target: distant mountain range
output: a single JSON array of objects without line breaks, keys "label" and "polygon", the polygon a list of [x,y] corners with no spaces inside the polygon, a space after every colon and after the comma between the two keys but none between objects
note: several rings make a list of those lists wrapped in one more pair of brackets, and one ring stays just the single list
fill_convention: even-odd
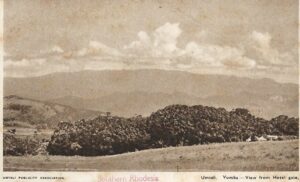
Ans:
[{"label": "distant mountain range", "polygon": [[274,117],[281,114],[292,116],[298,116],[298,85],[289,83],[278,83],[270,79],[254,79],[231,76],[217,75],[202,75],[176,71],[154,70],[122,70],[118,71],[87,71],[68,73],[57,73],[39,77],[21,78],[4,78],[4,91],[5,95],[14,95],[66,105],[79,109],[85,109],[101,111],[108,111],[121,116],[148,115],[157,110],[168,105],[175,104],[195,105],[199,104],[225,108],[230,109],[240,107],[246,108],[256,115],[268,118]]},{"label": "distant mountain range", "polygon": [[15,95],[13,95],[4,97],[4,126],[23,127],[34,127],[32,128],[38,127],[51,128],[56,127],[58,122],[63,121],[68,121],[72,122],[81,119],[85,118],[87,119],[91,119],[98,116],[102,114],[101,112],[79,109],[75,109],[69,106],[65,106],[60,104],[56,104],[47,102],[23,98]]}]

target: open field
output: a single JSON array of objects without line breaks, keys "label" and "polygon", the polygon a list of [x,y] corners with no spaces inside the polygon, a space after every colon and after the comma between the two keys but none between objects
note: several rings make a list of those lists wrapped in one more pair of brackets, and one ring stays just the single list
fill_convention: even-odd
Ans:
[{"label": "open field", "polygon": [[172,147],[161,149],[154,149],[124,154],[109,156],[90,157],[74,156],[70,157],[64,156],[24,156],[20,157],[4,156],[4,170],[7,171],[222,171],[294,171],[299,170],[299,140],[291,140],[289,141],[275,141],[247,143],[243,142],[239,143],[230,143],[203,145],[180,147]]}]

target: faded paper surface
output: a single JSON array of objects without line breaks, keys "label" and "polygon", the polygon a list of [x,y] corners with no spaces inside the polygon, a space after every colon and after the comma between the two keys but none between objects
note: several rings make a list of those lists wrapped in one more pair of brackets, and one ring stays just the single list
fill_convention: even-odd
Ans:
[{"label": "faded paper surface", "polygon": [[[299,3],[293,0],[285,1],[274,0],[264,1],[142,1],[27,1],[1,1],[2,16],[1,57],[2,92],[1,127],[1,146],[7,154],[1,160],[4,181],[212,181],[229,181],[233,180],[248,181],[299,181],[299,131],[298,106],[299,98],[298,83],[299,79],[298,48]],[[54,134],[55,128],[76,121],[84,130],[74,124],[72,137],[65,137],[71,130],[60,128],[58,133]],[[105,127],[98,125],[88,128],[86,122],[109,122]],[[3,135],[11,140],[3,146]],[[63,145],[56,141],[60,139],[67,142]],[[16,138],[23,142],[17,144],[12,138]],[[127,125],[123,131],[115,129]],[[24,146],[17,150],[15,146]],[[13,149],[7,150],[8,144]],[[135,122],[143,123],[136,126]]]}]

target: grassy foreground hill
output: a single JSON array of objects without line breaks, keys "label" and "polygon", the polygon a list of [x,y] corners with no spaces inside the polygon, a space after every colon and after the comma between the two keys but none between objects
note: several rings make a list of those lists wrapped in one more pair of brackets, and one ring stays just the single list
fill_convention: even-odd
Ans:
[{"label": "grassy foreground hill", "polygon": [[110,156],[93,157],[71,156],[24,156],[18,157],[8,156],[4,156],[4,170],[7,171],[299,171],[299,140],[291,140],[289,141],[276,141],[262,142],[244,143],[246,142],[215,144],[190,146],[180,147],[172,147],[160,149],[153,149]]}]

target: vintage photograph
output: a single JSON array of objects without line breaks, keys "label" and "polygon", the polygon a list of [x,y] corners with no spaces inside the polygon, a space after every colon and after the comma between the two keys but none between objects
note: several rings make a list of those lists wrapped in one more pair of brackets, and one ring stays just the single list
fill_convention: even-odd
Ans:
[{"label": "vintage photograph", "polygon": [[3,118],[3,167],[5,171],[164,171],[174,172],[243,171],[299,171],[299,103],[298,26],[299,4],[298,0],[134,0],[115,1],[107,0],[4,0],[4,5]]}]

